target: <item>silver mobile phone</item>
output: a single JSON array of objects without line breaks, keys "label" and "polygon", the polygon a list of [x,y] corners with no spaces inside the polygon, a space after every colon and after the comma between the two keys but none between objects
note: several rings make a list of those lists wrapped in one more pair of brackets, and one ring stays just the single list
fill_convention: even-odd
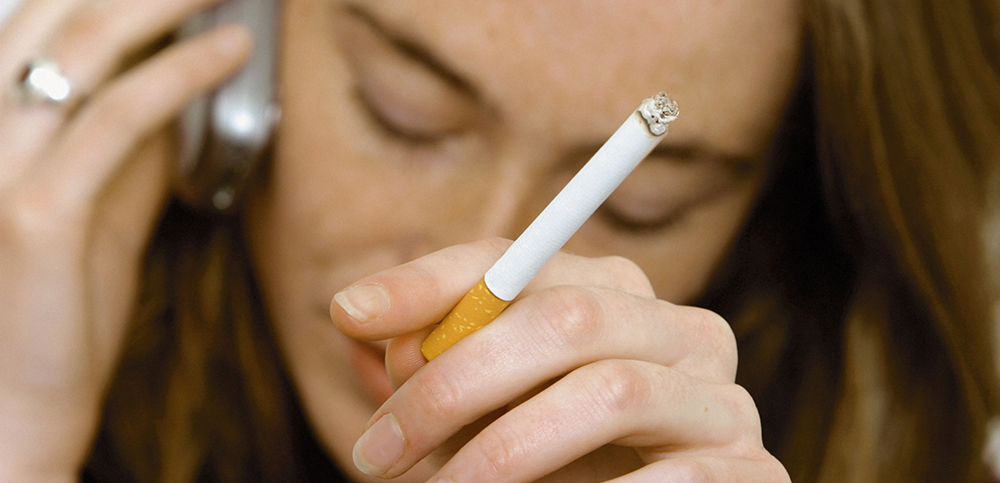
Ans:
[{"label": "silver mobile phone", "polygon": [[228,0],[190,19],[179,31],[179,37],[187,37],[225,23],[242,23],[252,30],[255,43],[253,56],[242,70],[211,94],[193,102],[180,118],[181,141],[177,192],[179,197],[194,206],[227,211],[243,191],[249,177],[270,143],[272,132],[280,116],[277,94],[276,68],[279,44],[280,12],[279,0]]}]

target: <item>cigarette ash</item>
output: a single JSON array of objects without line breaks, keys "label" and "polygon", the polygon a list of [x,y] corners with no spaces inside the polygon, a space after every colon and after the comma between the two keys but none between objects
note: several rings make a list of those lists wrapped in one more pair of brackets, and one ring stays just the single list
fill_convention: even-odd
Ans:
[{"label": "cigarette ash", "polygon": [[647,122],[650,132],[657,136],[663,135],[667,132],[668,124],[678,117],[679,111],[677,103],[669,98],[665,92],[660,92],[653,97],[645,99],[637,110]]}]

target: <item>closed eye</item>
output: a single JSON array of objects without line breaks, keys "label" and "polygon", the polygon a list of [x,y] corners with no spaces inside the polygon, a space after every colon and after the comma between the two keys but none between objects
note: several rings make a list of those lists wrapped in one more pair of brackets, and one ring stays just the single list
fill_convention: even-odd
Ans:
[{"label": "closed eye", "polygon": [[377,129],[392,140],[419,145],[431,144],[472,127],[479,117],[478,96],[468,83],[414,41],[400,36],[359,7],[348,7],[342,11],[335,24],[339,40],[357,80],[354,97],[358,105]]}]

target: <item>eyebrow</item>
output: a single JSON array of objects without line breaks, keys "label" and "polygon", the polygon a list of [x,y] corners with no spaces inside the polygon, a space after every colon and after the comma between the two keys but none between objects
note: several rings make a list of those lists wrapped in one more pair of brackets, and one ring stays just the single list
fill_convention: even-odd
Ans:
[{"label": "eyebrow", "polygon": [[[402,55],[420,64],[457,90],[477,100],[483,99],[480,92],[471,81],[450,66],[430,49],[415,39],[411,38],[384,22],[360,4],[348,3],[341,7],[346,14],[364,23]],[[668,141],[659,145],[647,156],[673,159],[685,162],[700,160],[711,160],[737,173],[746,174],[753,172],[760,166],[753,158],[717,152],[707,147],[704,143],[696,141],[676,143]],[[584,153],[594,154],[604,141],[575,150],[577,154]]]},{"label": "eyebrow", "polygon": [[343,7],[347,14],[365,23],[380,37],[388,43],[402,55],[420,64],[454,88],[476,99],[481,99],[480,93],[470,81],[451,67],[430,49],[415,39],[410,38],[383,22],[362,6],[355,4],[349,4]]}]

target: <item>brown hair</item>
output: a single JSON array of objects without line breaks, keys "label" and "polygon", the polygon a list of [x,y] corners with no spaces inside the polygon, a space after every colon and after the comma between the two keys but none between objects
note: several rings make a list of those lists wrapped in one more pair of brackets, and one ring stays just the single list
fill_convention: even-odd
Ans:
[{"label": "brown hair", "polygon": [[[1000,4],[983,0],[808,0],[806,10],[809,48],[801,87],[775,146],[776,173],[724,268],[701,302],[731,319],[739,340],[741,364],[738,379],[758,401],[766,444],[788,468],[793,481],[852,482],[978,481],[983,475],[979,461],[986,421],[1000,409],[993,355],[994,327],[989,307],[997,292],[985,271],[987,252],[981,233],[993,192],[988,191],[1000,154]],[[103,428],[86,474],[94,479],[118,481],[281,481],[338,477],[312,436],[284,373],[249,267],[238,220],[206,218],[174,205],[163,222],[148,256],[145,289],[107,405]]]},{"label": "brown hair", "polygon": [[194,481],[232,482],[339,481],[342,476],[317,443],[301,412],[282,365],[248,262],[240,219],[199,214],[175,202],[166,212],[145,261],[143,290],[125,343],[121,362],[104,408],[104,422],[83,480],[188,483]]},{"label": "brown hair", "polygon": [[[821,481],[935,481],[975,479],[987,419],[1000,409],[994,354],[995,326],[990,307],[997,292],[986,271],[987,251],[983,235],[991,196],[989,180],[996,175],[1000,156],[1000,3],[983,1],[885,0],[831,0],[808,2],[816,69],[816,107],[820,161],[834,192],[842,194],[836,205],[854,221],[863,267],[844,339],[846,375]],[[873,396],[860,393],[871,383],[885,383],[886,394]],[[856,455],[858,449],[871,451],[867,458]]]},{"label": "brown hair", "polygon": [[[789,152],[785,145],[778,154],[815,153],[814,172],[781,158],[774,191],[766,197],[733,255],[737,260],[721,289],[707,299],[733,318],[741,350],[741,380],[758,398],[768,447],[783,461],[795,481],[849,482],[982,481],[980,458],[986,423],[1000,409],[994,358],[994,323],[990,307],[997,293],[986,267],[990,249],[983,236],[988,209],[998,196],[989,183],[997,175],[1000,143],[1000,6],[994,2],[915,0],[814,0],[806,3],[809,50],[804,101],[790,117],[786,131],[813,131],[814,146]],[[826,195],[822,210],[797,184],[821,184]],[[827,244],[824,228],[835,231],[839,246]]]}]

